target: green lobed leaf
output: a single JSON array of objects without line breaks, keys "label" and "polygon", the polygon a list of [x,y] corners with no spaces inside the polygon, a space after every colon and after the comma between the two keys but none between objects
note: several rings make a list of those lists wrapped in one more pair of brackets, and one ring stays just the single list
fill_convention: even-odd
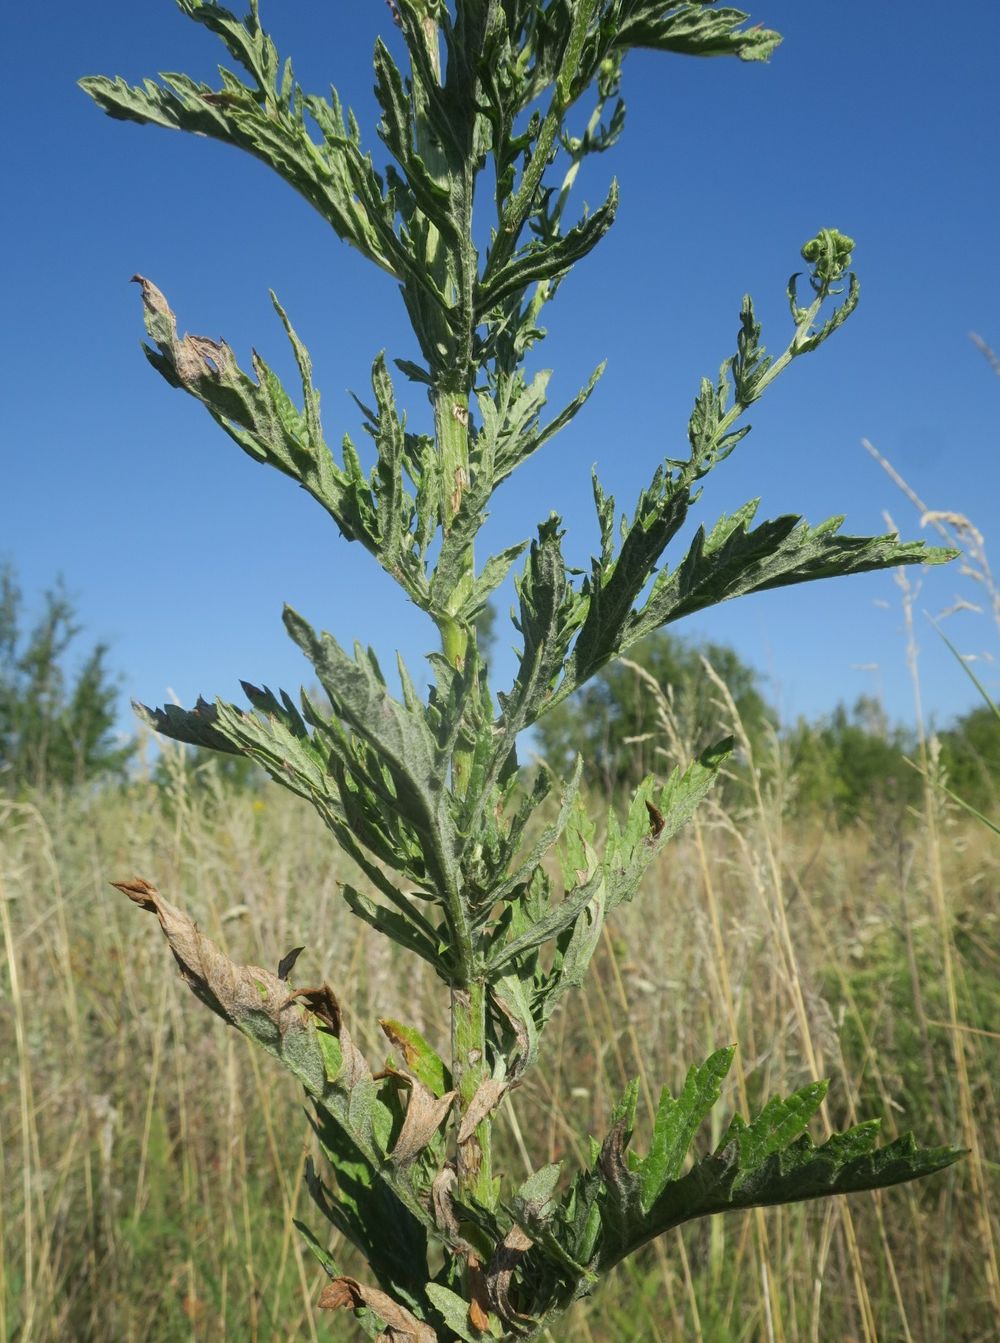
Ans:
[{"label": "green lobed leaf", "polygon": [[511,693],[500,698],[503,711],[496,755],[498,768],[520,732],[537,718],[558,677],[580,618],[579,600],[569,583],[561,548],[561,520],[553,514],[548,521],[538,526],[538,540],[532,543],[527,564],[517,584],[520,610],[516,625],[522,636],[523,644],[517,675]]},{"label": "green lobed leaf", "polygon": [[419,606],[427,608],[430,598],[422,560],[439,511],[439,499],[419,490],[416,501],[404,486],[403,471],[410,468],[414,446],[407,443],[404,427],[395,409],[392,387],[382,354],[374,362],[372,380],[377,410],[366,412],[377,450],[377,463],[370,479],[365,477],[353,445],[345,439],[343,468],[338,466],[324,440],[309,355],[275,296],[271,297],[292,347],[302,382],[303,410],[299,411],[272,370],[254,353],[252,378],[240,369],[227,344],[192,335],[178,336],[176,320],[161,292],[148,280],[136,276],[142,287],[146,328],[157,349],[146,348],[147,358],[168,382],[198,399],[222,428],[254,459],[272,466],[301,484],[331,515],[347,540],[360,540]]},{"label": "green lobed leaf", "polygon": [[344,884],[342,888],[343,897],[349,909],[364,922],[400,946],[413,952],[439,972],[448,964],[447,958],[442,956],[439,940],[431,935],[426,921],[412,906],[410,901],[403,911],[390,909],[376,903],[349,884]]},{"label": "green lobed leaf", "polygon": [[[270,166],[326,219],[338,236],[393,276],[406,271],[408,260],[392,230],[391,211],[375,171],[345,127],[339,101],[333,89],[330,103],[319,97],[305,97],[297,87],[287,93],[275,88],[248,87],[224,71],[221,91],[178,74],[165,74],[161,86],[147,79],[141,86],[131,86],[123,78],[86,77],[79,84],[101,109],[114,118],[202,134],[247,151]],[[316,144],[304,119],[307,109],[323,136]]]},{"label": "green lobed leaf", "polygon": [[759,25],[744,29],[748,14],[737,9],[727,7],[711,8],[700,0],[694,2],[665,6],[657,2],[628,7],[627,16],[618,29],[617,43],[622,47],[647,47],[655,50],[702,57],[734,55],[744,61],[763,61],[768,59],[781,41],[780,35]]},{"label": "green lobed leaf", "polygon": [[608,831],[604,862],[608,885],[608,908],[612,909],[635,896],[645,870],[690,820],[697,808],[713,786],[720,770],[731,755],[734,742],[728,738],[708,749],[685,769],[676,768],[662,787],[656,788],[651,778],[641,784],[630,806],[624,828],[620,829],[614,811],[608,811]]},{"label": "green lobed leaf", "polygon": [[392,1019],[381,1019],[379,1024],[388,1040],[402,1051],[406,1068],[424,1084],[435,1097],[442,1097],[451,1087],[451,1075],[442,1059],[416,1028]]},{"label": "green lobed leaf", "polygon": [[558,935],[563,929],[575,924],[582,911],[597,901],[603,906],[604,874],[599,869],[566,894],[564,898],[522,933],[493,947],[487,961],[487,970],[491,977],[513,961]]},{"label": "green lobed leaf", "polygon": [[[318,635],[301,616],[286,607],[285,624],[294,641],[304,650],[331,702],[337,722],[330,723],[329,741],[343,768],[375,792],[374,820],[379,819],[378,795],[385,812],[403,817],[420,837],[429,883],[445,907],[459,964],[468,968],[473,953],[465,905],[461,897],[457,839],[449,802],[447,775],[450,762],[440,751],[404,666],[399,663],[404,692],[403,704],[391,697],[374,655],[357,646],[351,658],[329,634]],[[387,772],[388,780],[382,785],[336,724],[345,723],[370,749],[374,758]]]},{"label": "green lobed leaf", "polygon": [[[616,1110],[605,1142],[592,1148],[592,1168],[580,1172],[549,1215],[550,1234],[578,1264],[606,1270],[650,1240],[688,1220],[722,1212],[887,1187],[943,1169],[963,1154],[952,1147],[919,1150],[911,1134],[878,1148],[878,1121],[863,1123],[816,1146],[803,1131],[824,1099],[826,1083],[811,1083],[785,1100],[772,1099],[750,1123],[734,1118],[716,1152],[696,1158],[685,1171],[693,1139],[718,1100],[733,1057],[732,1046],[715,1052],[706,1063],[690,1070],[680,1097],[662,1093],[648,1155],[639,1158],[628,1152],[635,1121],[636,1083],[630,1086]],[[566,1286],[552,1290],[566,1300],[585,1287],[582,1271]],[[535,1252],[549,1254],[549,1245],[540,1241]]]},{"label": "green lobed leaf", "polygon": [[741,1168],[752,1172],[774,1153],[788,1146],[803,1133],[825,1098],[829,1085],[825,1080],[808,1084],[786,1099],[772,1098],[749,1126],[736,1115],[722,1145],[734,1140],[739,1148]]},{"label": "green lobed leaf", "polygon": [[544,857],[561,838],[568,824],[578,797],[584,761],[578,756],[575,762],[573,772],[563,789],[557,816],[551,824],[543,828],[527,853],[517,867],[506,873],[501,881],[491,887],[484,897],[484,903],[495,903],[506,899],[521,886],[528,883]]},{"label": "green lobed leaf", "polygon": [[843,519],[835,517],[813,528],[795,516],[787,516],[750,528],[758,501],[753,501],[731,517],[723,517],[709,535],[700,529],[683,561],[673,570],[665,570],[658,578],[633,627],[637,638],[690,614],[735,597],[809,581],[916,563],[937,564],[952,558],[954,552],[917,543],[900,543],[897,536],[865,537],[838,536]]},{"label": "green lobed leaf", "polygon": [[[826,1083],[811,1083],[784,1100],[772,1099],[750,1123],[734,1118],[716,1152],[695,1160],[686,1174],[681,1172],[693,1136],[717,1099],[734,1053],[731,1048],[716,1052],[703,1067],[692,1069],[680,1097],[675,1102],[666,1092],[660,1101],[649,1155],[626,1165],[623,1158],[630,1127],[613,1126],[597,1164],[605,1184],[588,1195],[601,1209],[600,1261],[606,1268],[657,1235],[688,1220],[722,1212],[887,1187],[945,1168],[963,1154],[949,1147],[919,1150],[911,1135],[877,1148],[878,1121],[861,1124],[816,1146],[804,1131],[826,1094]],[[607,1172],[616,1173],[610,1186]]]},{"label": "green lobed leaf", "polygon": [[220,728],[218,722],[218,708],[200,697],[194,710],[187,710],[177,705],[171,704],[161,707],[148,707],[133,700],[132,705],[138,717],[153,730],[162,735],[185,744],[202,747],[223,753],[240,754],[239,749]]},{"label": "green lobed leaf", "polygon": [[617,182],[612,182],[608,198],[600,208],[564,235],[547,243],[533,242],[524,247],[506,264],[484,279],[477,295],[476,318],[477,325],[497,306],[516,294],[520,294],[532,283],[557,280],[594,249],[611,228],[617,211],[619,200]]},{"label": "green lobed leaf", "polygon": [[643,1211],[647,1212],[668,1182],[679,1179],[690,1146],[699,1127],[720,1097],[722,1085],[731,1068],[736,1046],[730,1046],[715,1052],[703,1065],[690,1067],[681,1095],[674,1099],[667,1088],[662,1090],[656,1114],[650,1150],[641,1167],[639,1184]]}]

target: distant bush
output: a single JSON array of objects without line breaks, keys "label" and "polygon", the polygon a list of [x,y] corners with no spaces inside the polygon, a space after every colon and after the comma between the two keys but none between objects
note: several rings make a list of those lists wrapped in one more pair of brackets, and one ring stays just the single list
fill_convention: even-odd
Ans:
[{"label": "distant bush", "polygon": [[879,701],[863,695],[849,711],[843,704],[818,722],[799,721],[784,734],[785,759],[794,782],[792,808],[797,813],[820,812],[843,824],[865,817],[901,819],[907,808],[919,804],[923,787],[922,778],[908,761],[917,751],[914,733],[898,726],[891,726]]},{"label": "distant bush", "polygon": [[[777,713],[764,697],[760,675],[729,646],[688,642],[664,631],[640,644],[633,659],[662,692],[662,698],[632,665],[618,663],[602,671],[585,689],[552,710],[536,727],[539,752],[555,770],[567,769],[578,752],[582,755],[585,781],[609,796],[630,793],[647,772],[666,773],[673,745],[664,722],[664,703],[669,707],[670,731],[686,753],[694,754],[730,731],[731,712],[720,701],[719,689],[703,668],[706,659],[728,688],[756,762],[767,772],[775,768],[767,740],[778,734],[781,762],[790,782],[788,809],[795,816],[820,815],[841,826],[863,819],[898,827],[921,802],[923,781],[917,768],[918,744],[914,730],[889,723],[884,707],[872,696],[861,696],[852,707],[841,704],[817,720],[800,719],[790,727],[779,728]],[[1000,810],[1000,718],[986,705],[960,717],[939,735],[942,763],[950,790],[989,816]],[[738,759],[731,767],[726,787],[737,791],[744,767]]]},{"label": "distant bush", "polygon": [[954,727],[940,734],[942,763],[946,771],[948,786],[954,794],[983,814],[995,817],[1000,810],[1000,718],[991,706],[983,704],[958,720]]},{"label": "distant bush", "polygon": [[[600,672],[584,689],[549,712],[536,726],[541,754],[554,769],[567,769],[578,752],[582,755],[585,781],[611,795],[621,789],[633,790],[648,772],[669,773],[664,757],[666,741],[656,697],[630,666],[614,663]],[[718,688],[705,673],[703,659],[707,660],[727,685],[755,755],[766,734],[777,726],[777,715],[764,698],[758,673],[729,646],[710,643],[694,644],[668,632],[659,632],[638,644],[629,657],[653,678],[670,703],[672,721],[686,752],[695,755],[731,732],[727,711],[720,703]]]}]

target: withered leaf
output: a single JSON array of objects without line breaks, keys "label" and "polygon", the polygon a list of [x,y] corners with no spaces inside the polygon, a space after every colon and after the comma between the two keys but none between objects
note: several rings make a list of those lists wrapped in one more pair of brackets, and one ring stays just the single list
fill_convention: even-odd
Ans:
[{"label": "withered leaf", "polygon": [[[337,1001],[330,987],[308,988],[289,995],[288,986],[273,972],[257,966],[236,964],[209,938],[202,934],[189,916],[161,896],[154,886],[138,877],[126,882],[111,883],[142,908],[156,914],[184,980],[205,1004],[225,1021],[273,1051],[283,1048],[273,1041],[272,1028],[277,1027],[278,1040],[285,1041],[290,1032],[304,1029],[303,1014],[297,1000],[301,997],[323,1027],[338,1037],[342,1062],[337,1084],[349,1091],[372,1075],[365,1059],[354,1044],[342,1019]],[[261,1015],[266,1019],[267,1030],[260,1031]]]},{"label": "withered leaf", "polygon": [[252,965],[238,966],[209,938],[201,933],[191,918],[160,895],[154,886],[139,877],[130,881],[111,883],[145,910],[156,914],[183,977],[198,997],[229,1024],[237,1025],[251,1012],[264,1012],[278,1027],[282,1035],[293,1024],[296,1014],[288,1009],[287,989],[273,972]]},{"label": "withered leaf", "polygon": [[604,1140],[598,1159],[598,1169],[609,1186],[617,1188],[624,1184],[629,1174],[625,1153],[628,1130],[628,1121],[626,1117],[621,1117],[615,1123]]},{"label": "withered leaf", "polygon": [[462,1120],[457,1139],[460,1145],[470,1140],[477,1126],[496,1109],[508,1089],[508,1082],[489,1077],[483,1080],[477,1089]]},{"label": "withered leaf", "polygon": [[112,882],[113,886],[149,912],[156,912],[156,902],[158,895],[156,888],[141,878],[135,877],[129,882]]},{"label": "withered leaf", "polygon": [[479,1333],[487,1332],[490,1328],[489,1309],[489,1301],[483,1268],[481,1262],[475,1254],[469,1254],[467,1280],[470,1297],[468,1316],[470,1325]]},{"label": "withered leaf", "polygon": [[300,998],[304,1000],[308,1008],[332,1034],[339,1036],[341,1032],[342,1020],[339,1004],[331,988],[325,984],[320,986],[297,989],[287,996],[286,1003],[290,1003]]},{"label": "withered leaf", "polygon": [[304,947],[300,946],[292,949],[279,961],[277,972],[279,979],[286,982],[296,962]]},{"label": "withered leaf", "polygon": [[455,1095],[454,1090],[438,1098],[418,1079],[414,1077],[410,1079],[410,1093],[403,1125],[398,1138],[390,1154],[392,1161],[399,1166],[406,1166],[428,1145],[450,1109]]},{"label": "withered leaf", "polygon": [[532,1247],[533,1243],[520,1227],[514,1225],[507,1234],[501,1244],[496,1247],[485,1273],[485,1284],[488,1295],[496,1310],[505,1321],[525,1320],[529,1318],[516,1310],[510,1299],[510,1289],[513,1275],[525,1253]]},{"label": "withered leaf", "polygon": [[421,1321],[408,1310],[379,1289],[364,1285],[352,1278],[344,1276],[334,1279],[325,1286],[317,1303],[320,1309],[356,1309],[367,1307],[387,1326],[389,1339],[396,1343],[407,1343],[412,1340],[416,1343],[438,1343],[437,1334],[426,1322]]},{"label": "withered leaf", "polygon": [[457,1184],[457,1173],[453,1164],[447,1163],[434,1179],[431,1186],[431,1201],[435,1224],[453,1243],[460,1238],[460,1230],[452,1196],[452,1192]]},{"label": "withered leaf", "polygon": [[510,1085],[514,1086],[524,1072],[533,1062],[537,1052],[539,1032],[536,1024],[532,1019],[530,1002],[523,987],[514,975],[507,975],[491,989],[494,1001],[509,1023],[515,1034],[516,1046],[513,1057],[508,1063]]}]

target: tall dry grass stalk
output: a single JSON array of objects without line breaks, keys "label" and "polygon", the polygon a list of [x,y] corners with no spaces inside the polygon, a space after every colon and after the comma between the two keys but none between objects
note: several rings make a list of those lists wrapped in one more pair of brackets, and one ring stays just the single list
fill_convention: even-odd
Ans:
[{"label": "tall dry grass stalk", "polygon": [[[987,1033],[998,1021],[997,852],[985,835],[938,806],[933,850],[921,828],[888,834],[785,823],[783,797],[792,788],[775,741],[765,777],[739,814],[713,803],[652,875],[645,901],[625,909],[604,940],[592,989],[569,1000],[557,1024],[548,1062],[523,1087],[520,1127],[506,1109],[500,1160],[512,1170],[585,1152],[586,1132],[601,1133],[627,1079],[639,1070],[648,1109],[652,1076],[679,1085],[684,1061],[737,1038],[742,1051],[728,1101],[741,1110],[824,1071],[835,1077],[828,1107],[832,1125],[877,1115],[944,1141],[959,1123],[978,1133],[973,1158],[930,1183],[816,1208],[795,1206],[683,1228],[625,1268],[602,1295],[577,1306],[566,1336],[606,1343],[656,1339],[731,1343],[826,1343],[830,1340],[984,1343],[995,1337],[996,1312],[986,1247],[997,1244],[998,1041]],[[5,805],[0,821],[5,967],[0,1006],[0,1145],[3,1161],[0,1338],[18,1343],[324,1339],[341,1336],[312,1309],[319,1283],[302,1257],[292,1219],[310,1217],[300,1178],[311,1144],[297,1091],[192,1004],[182,983],[164,972],[162,943],[107,888],[107,876],[140,867],[180,893],[205,928],[239,958],[268,965],[300,943],[310,972],[350,989],[353,1031],[378,1055],[376,1013],[403,1013],[433,1039],[440,1018],[439,988],[344,913],[316,818],[286,795],[233,793],[176,754],[167,756],[167,786]],[[662,750],[683,753],[664,700]],[[733,714],[720,685],[721,717]]]},{"label": "tall dry grass stalk", "polygon": [[[947,1012],[924,1028],[946,1032],[953,1060],[956,1094],[953,1109],[968,1151],[968,1167],[975,1236],[982,1256],[985,1284],[996,1321],[1000,1321],[1000,1238],[995,1177],[1000,1146],[978,1118],[978,1088],[974,1080],[984,1048],[989,1055],[997,1042],[964,1019],[960,983],[962,971],[958,942],[961,930],[945,868],[941,834],[949,821],[945,795],[937,785],[941,781],[936,741],[926,722],[921,684],[917,622],[918,584],[900,568],[896,574],[904,617],[907,642],[907,662],[912,686],[921,772],[925,780],[922,835],[938,943],[938,951]],[[867,439],[862,445],[920,514],[921,526],[933,528],[951,546],[961,551],[959,573],[973,585],[978,601],[959,597],[943,615],[944,620],[962,610],[989,615],[1000,631],[1000,588],[991,570],[984,535],[969,517],[957,512],[929,508],[905,479]],[[997,358],[981,338],[972,338],[997,371]]]}]

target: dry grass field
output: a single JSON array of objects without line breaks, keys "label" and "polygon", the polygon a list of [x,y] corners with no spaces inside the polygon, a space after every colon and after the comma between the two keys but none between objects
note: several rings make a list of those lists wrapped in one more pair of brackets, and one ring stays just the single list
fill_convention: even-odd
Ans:
[{"label": "dry grass field", "polygon": [[[607,933],[586,990],[566,1002],[544,1060],[502,1114],[503,1161],[513,1174],[581,1153],[587,1133],[600,1134],[628,1078],[638,1075],[647,1109],[663,1081],[677,1087],[688,1063],[735,1039],[741,1051],[726,1103],[740,1110],[820,1074],[833,1079],[824,1121],[832,1126],[881,1115],[887,1135],[913,1128],[927,1144],[955,1141],[971,1149],[968,1158],[927,1183],[825,1204],[738,1215],[685,1228],[653,1246],[573,1315],[563,1336],[602,1343],[663,1339],[724,1343],[985,1343],[998,1338],[1000,1213],[1000,852],[992,835],[934,800],[897,833],[882,823],[847,830],[783,821],[779,782],[737,816],[710,802]],[[376,1018],[399,1015],[435,1039],[444,1020],[441,988],[414,962],[404,962],[347,913],[338,899],[339,862],[310,809],[276,789],[228,791],[211,769],[166,755],[166,783],[1,804],[0,915],[4,949],[0,983],[1,1339],[12,1343],[315,1340],[352,1337],[353,1324],[315,1311],[321,1276],[292,1223],[313,1214],[300,1177],[312,1142],[295,1086],[197,1003],[178,978],[156,925],[109,887],[109,879],[141,874],[188,908],[234,957],[273,966],[292,945],[305,945],[298,975],[331,982],[349,1009],[352,1030],[374,1061],[386,1049]]]}]

